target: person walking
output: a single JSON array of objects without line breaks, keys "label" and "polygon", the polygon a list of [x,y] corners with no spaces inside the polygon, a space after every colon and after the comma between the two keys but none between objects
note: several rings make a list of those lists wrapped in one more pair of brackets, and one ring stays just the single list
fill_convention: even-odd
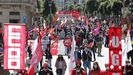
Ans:
[{"label": "person walking", "polygon": [[56,70],[56,74],[59,75],[64,75],[67,67],[66,62],[63,57],[62,55],[58,55],[58,57],[55,64]]},{"label": "person walking", "polygon": [[71,70],[71,74],[69,75],[86,75],[86,74],[85,70],[81,67],[81,62],[79,63],[80,62],[76,62],[76,67],[75,68]]},{"label": "person walking", "polygon": [[103,55],[101,55],[102,47],[103,42],[103,38],[101,34],[100,36],[99,34],[98,39],[97,45],[98,49],[98,57],[103,57]]},{"label": "person walking", "polygon": [[44,63],[43,69],[42,67],[41,70],[40,68],[39,75],[53,75],[53,73],[51,69],[51,68],[48,67],[48,63]]},{"label": "person walking", "polygon": [[51,55],[50,49],[50,45],[48,43],[47,48],[45,51],[46,58],[48,61],[48,66],[51,67],[52,53]]},{"label": "person walking", "polygon": [[[92,53],[90,49],[86,46],[82,53],[82,57],[83,65],[87,75],[90,75],[90,72],[89,74],[91,67],[92,55]],[[89,71],[87,73],[87,69],[89,69]]]},{"label": "person walking", "polygon": [[70,57],[71,48],[72,42],[72,37],[67,35],[64,39],[63,44],[64,42],[65,50],[65,55],[67,55],[69,59]]},{"label": "person walking", "polygon": [[80,61],[81,61],[81,49],[80,51],[79,47],[76,46],[76,48],[74,52],[75,62]]}]

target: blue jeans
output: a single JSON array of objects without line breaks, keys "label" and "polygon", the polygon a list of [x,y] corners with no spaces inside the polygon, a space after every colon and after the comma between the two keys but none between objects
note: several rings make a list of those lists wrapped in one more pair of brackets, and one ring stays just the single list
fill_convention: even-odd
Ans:
[{"label": "blue jeans", "polygon": [[91,60],[90,62],[87,58],[87,60],[83,61],[83,65],[86,72],[86,75],[90,75],[89,74],[90,71],[89,70],[87,73],[87,68],[90,70],[91,66]]}]

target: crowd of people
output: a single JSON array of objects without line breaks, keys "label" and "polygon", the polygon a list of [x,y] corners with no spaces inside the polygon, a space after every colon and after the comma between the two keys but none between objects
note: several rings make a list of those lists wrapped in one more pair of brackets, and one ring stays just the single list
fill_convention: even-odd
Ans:
[{"label": "crowd of people", "polygon": [[[93,70],[98,72],[94,72],[96,73],[99,73],[100,69],[100,67],[98,64],[96,57],[96,53],[97,53],[97,57],[103,57],[105,56],[101,54],[102,52],[102,47],[104,44],[104,47],[108,48],[109,42],[109,31],[108,33],[109,27],[114,26],[115,22],[111,19],[106,19],[102,20],[95,16],[96,17],[91,17],[87,18],[87,23],[85,18],[85,20],[84,21],[81,17],[81,20],[70,20],[56,21],[56,23],[54,23],[52,27],[47,26],[46,35],[42,38],[45,39],[45,43],[43,44],[44,56],[45,54],[47,61],[48,59],[48,65],[51,67],[52,54],[50,52],[50,48],[51,40],[58,38],[58,40],[65,40],[63,41],[65,48],[65,53],[68,57],[69,58],[71,57],[72,43],[73,38],[71,37],[73,36],[75,37],[76,47],[75,46],[74,56],[76,64],[75,68],[72,70],[71,75],[90,75],[91,67],[92,66],[91,62],[93,62]],[[66,68],[68,68],[68,66],[66,66],[66,62],[63,57],[64,55],[58,55],[58,57],[55,65],[56,69],[56,71],[57,75],[64,75]],[[126,36],[127,29],[124,29],[124,33],[126,33],[122,35]],[[121,23],[118,26],[124,27]],[[51,33],[50,29],[54,31]],[[83,68],[80,66],[83,65]],[[107,66],[106,64],[105,68]],[[87,70],[88,68],[89,70],[89,71]],[[128,55],[130,55],[129,53]]]},{"label": "crowd of people", "polygon": [[[52,27],[49,27],[49,25],[44,29],[46,29],[46,33],[45,36],[42,37],[42,43],[43,55],[45,56],[45,63],[41,62],[44,60],[43,58],[40,63],[40,67],[41,67],[38,73],[40,75],[54,75],[52,67],[53,64],[51,62],[52,58],[53,58],[50,50],[51,46],[51,40],[55,39],[62,40],[65,47],[65,55],[63,55],[59,54],[57,59],[55,62],[56,71],[56,75],[64,75],[66,71],[66,68],[70,68],[67,65],[65,60],[63,56],[68,56],[68,59],[70,59],[71,55],[72,48],[72,44],[73,36],[75,37],[74,41],[76,42],[76,45],[74,53],[75,62],[76,62],[75,68],[74,68],[70,71],[70,75],[90,75],[91,71],[93,70],[95,74],[93,75],[100,75],[101,68],[100,67],[97,61],[96,57],[102,57],[107,56],[102,54],[102,47],[104,44],[104,47],[108,48],[109,46],[109,27],[113,26],[114,24],[113,20],[111,19],[106,19],[102,20],[95,16],[96,17],[89,17],[83,20],[84,19],[78,20],[70,20],[56,21],[56,23],[54,23]],[[126,62],[126,66],[123,67],[123,74],[127,75],[131,75],[133,74],[131,69],[132,69],[133,61],[133,50],[131,50],[131,51],[127,53],[128,57],[128,60],[131,56],[131,61],[132,59],[130,66],[128,65],[130,61],[128,61]],[[27,49],[27,52],[28,54],[30,60],[33,56],[30,48],[30,45]],[[109,67],[107,63],[106,65],[105,63],[106,71],[109,71]],[[31,33],[31,38],[34,37],[36,37],[36,35],[32,34]],[[122,27],[124,26],[122,25],[118,25]],[[123,30],[126,32],[126,31],[128,29]],[[126,33],[125,32],[125,37],[126,35]],[[90,63],[93,62],[93,64]],[[131,72],[130,73],[130,74],[127,73]],[[49,31],[52,30],[54,31]],[[129,66],[130,68],[128,68]],[[97,53],[97,56],[96,55]],[[30,67],[30,64],[29,65]]]},{"label": "crowd of people", "polygon": [[[56,36],[59,36],[58,40],[65,40],[63,41],[65,48],[65,55],[67,55],[69,59],[71,57],[72,43],[73,38],[71,37],[73,36],[75,37],[76,47],[74,52],[75,62],[83,61],[83,65],[82,63],[76,65],[75,69],[76,69],[80,68],[81,70],[81,66],[82,64],[84,68],[82,69],[85,74],[85,75],[89,75],[89,71],[87,71],[87,69],[91,70],[91,62],[96,62],[96,52],[98,55],[98,57],[103,57],[105,56],[101,54],[102,50],[102,45],[105,44],[105,47],[108,47],[109,41],[108,35],[108,31],[109,25],[105,23],[104,23],[97,18],[93,19],[95,20],[91,20],[91,17],[88,21],[91,23],[87,25],[85,21],[79,20],[75,20],[74,22],[70,20],[68,20],[64,23],[62,24],[61,25],[59,21],[55,23],[53,27],[54,31],[50,37],[50,33],[49,32],[45,34],[47,35],[44,37],[46,41],[46,37],[48,37],[50,38],[47,38],[47,43],[46,43],[42,46],[45,47],[46,50],[44,50],[46,55],[46,59],[51,60],[52,58],[52,54],[51,56],[49,47],[51,46],[47,47],[47,45],[50,45],[50,40],[54,37],[54,39],[58,37]],[[64,75],[64,71],[66,70],[66,64],[63,64],[62,62],[66,63],[66,62],[62,57],[62,61],[61,63],[59,58],[58,58],[56,62],[56,66],[55,66],[57,69],[57,75]],[[72,72],[72,75],[74,75],[74,72]],[[47,50],[48,48],[49,50]],[[103,27],[104,26],[106,27]],[[52,35],[52,38],[51,37]]]}]

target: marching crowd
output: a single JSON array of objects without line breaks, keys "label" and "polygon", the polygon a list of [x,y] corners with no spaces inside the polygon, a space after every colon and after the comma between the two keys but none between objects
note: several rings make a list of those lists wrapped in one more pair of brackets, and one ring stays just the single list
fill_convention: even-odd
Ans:
[{"label": "marching crowd", "polygon": [[[105,56],[101,54],[103,50],[102,49],[102,45],[107,48],[109,47],[109,31],[108,33],[109,27],[113,26],[114,23],[112,19],[106,19],[102,20],[95,16],[96,17],[90,17],[85,20],[81,19],[82,20],[73,20],[75,21],[69,20],[65,21],[65,20],[61,22],[62,21],[56,21],[58,22],[54,23],[52,27],[47,26],[46,29],[46,35],[42,37],[45,42],[46,43],[42,43],[42,47],[44,52],[43,54],[45,57],[45,63],[42,63],[43,59],[41,60],[40,65],[41,68],[39,72],[37,73],[40,75],[55,75],[53,74],[53,70],[50,66],[54,64],[51,64],[52,56],[50,49],[51,45],[51,40],[56,39],[61,40],[65,40],[63,41],[65,48],[65,55],[67,55],[70,60],[72,48],[72,44],[73,36],[75,37],[76,47],[75,46],[74,56],[76,64],[75,68],[72,69],[70,73],[70,75],[91,75],[90,72],[92,70],[96,73],[93,75],[100,75],[100,72],[101,70],[96,58],[96,57],[103,57]],[[66,64],[67,60],[66,62],[63,56],[65,56],[60,54],[59,54],[57,59],[55,62],[56,71],[56,75],[64,75],[66,71],[66,67],[67,69],[68,67]],[[130,63],[130,61],[126,61],[126,66],[123,67],[123,74],[128,75],[132,75],[133,73],[132,74],[133,56],[133,50],[131,50],[132,52],[129,52],[128,54],[128,58],[132,57],[131,58],[132,65],[128,63]],[[32,53],[30,49],[30,47],[29,46],[27,50],[29,58],[31,59],[32,55]],[[106,65],[105,63],[106,71],[108,71],[109,67],[107,63]],[[53,29],[52,35],[50,31],[50,29]],[[118,25],[122,27],[124,26],[122,25]],[[34,35],[31,35],[31,37],[34,37]],[[93,67],[92,65],[91,62],[93,62]],[[125,32],[125,37],[126,35],[127,34]],[[124,31],[126,32],[126,29]],[[131,72],[130,73],[130,74],[127,73]],[[92,67],[91,69],[91,65]],[[96,55],[97,53],[97,56]],[[129,67],[131,68],[128,68]]]},{"label": "marching crowd", "polygon": [[[96,53],[97,53],[97,57],[103,57],[105,56],[101,54],[102,50],[102,45],[103,45],[107,48],[108,48],[109,42],[109,31],[108,33],[109,27],[110,27],[114,25],[114,21],[110,19],[101,20],[95,16],[96,17],[91,17],[87,19],[87,23],[85,19],[84,22],[81,18],[81,20],[74,20],[76,21],[69,20],[65,21],[65,19],[62,24],[61,21],[57,21],[52,27],[53,31],[51,35],[50,31],[47,31],[46,36],[42,37],[46,40],[45,43],[44,45],[43,43],[44,54],[46,57],[48,63],[46,63],[45,62],[43,71],[42,68],[39,73],[39,75],[48,74],[53,75],[51,65],[52,54],[50,52],[50,45],[51,40],[57,38],[60,40],[65,40],[63,41],[65,48],[65,55],[67,55],[69,59],[71,57],[72,43],[73,38],[71,37],[73,36],[75,37],[76,47],[75,46],[74,56],[76,64],[75,68],[70,72],[70,75],[90,75],[91,67],[92,66],[91,62],[93,62],[93,71],[95,71],[95,75],[99,75],[100,73],[100,67],[97,61],[96,57]],[[58,57],[56,61],[55,68],[56,66],[56,71],[57,75],[64,75],[65,72],[68,67],[67,65],[66,67],[66,62],[63,57],[63,55],[58,55]],[[127,29],[125,29],[124,32],[125,34],[122,35],[126,36]],[[108,72],[108,67],[105,63],[105,66],[107,69]],[[48,27],[46,28],[49,30],[52,28]],[[120,22],[120,25],[117,25],[123,27]],[[48,70],[45,70],[46,66],[47,67],[50,67],[46,69]],[[133,56],[130,54],[129,53],[127,54],[132,56],[131,57]],[[83,64],[83,68],[81,67]],[[89,71],[87,70],[88,68],[89,70]],[[128,75],[127,72],[126,75]],[[125,72],[124,73],[125,75]]]},{"label": "marching crowd", "polygon": [[[71,37],[73,36],[75,37],[76,47],[75,46],[74,56],[76,64],[75,68],[72,71],[71,69],[70,75],[90,75],[90,71],[94,70],[94,75],[100,75],[100,67],[97,61],[96,57],[96,53],[97,53],[97,57],[103,57],[105,56],[101,54],[102,50],[102,45],[104,45],[104,47],[108,48],[109,42],[109,31],[108,33],[109,27],[110,27],[114,25],[114,24],[113,20],[109,19],[101,20],[96,17],[91,17],[87,19],[87,22],[82,20],[80,20],[70,21],[72,20],[62,21],[66,23],[59,24],[61,23],[58,21],[54,24],[53,29],[54,30],[51,36],[50,35],[49,30],[45,37],[45,38],[48,37],[50,38],[46,38],[49,40],[48,43],[44,46],[45,48],[47,44],[48,45],[44,53],[46,54],[46,59],[48,59],[49,63],[48,63],[51,67],[51,62],[52,56],[50,52],[50,40],[53,39],[57,38],[60,40],[65,40],[63,41],[65,48],[65,55],[67,55],[69,59],[71,57],[72,43],[73,38]],[[56,66],[56,71],[57,75],[64,75],[66,70],[67,67],[68,69],[68,66],[66,66],[66,62],[68,62],[64,60],[63,55],[58,55],[58,57],[56,61],[55,68]],[[128,75],[131,75],[132,73],[132,68],[131,64],[129,63],[130,61],[127,62],[130,64],[130,70],[131,71],[128,71],[129,67],[128,69],[124,68],[123,71],[124,71],[123,74]],[[131,57],[131,61],[133,57],[133,53],[132,52],[128,52],[127,54],[128,56],[128,60],[130,56]],[[125,34],[122,35],[125,36],[127,35],[126,31],[128,27],[123,30]],[[107,71],[109,70],[109,66],[105,64],[106,70]],[[117,25],[122,27],[124,26],[120,23],[120,25]],[[93,62],[93,66],[91,69],[92,64],[90,63]],[[41,72],[40,70],[39,74],[42,75],[40,72]],[[49,70],[51,70],[50,72],[53,70],[51,69]],[[129,72],[131,73],[129,74],[127,73]],[[53,38],[51,38],[52,35]],[[82,65],[83,67],[83,68],[81,67]],[[48,51],[47,49],[48,47]],[[127,66],[127,64],[125,65]]]},{"label": "marching crowd", "polygon": [[[49,41],[45,42],[46,43],[42,46],[47,50],[43,50],[46,52],[44,52],[49,63],[47,64],[50,66],[51,66],[50,61],[51,63],[52,55],[50,52],[50,44],[51,36],[55,38],[54,39],[58,37],[59,36],[58,40],[65,40],[63,41],[65,48],[65,55],[67,55],[69,59],[71,57],[72,41],[73,40],[72,36],[76,37],[75,38],[76,46],[74,53],[75,60],[76,64],[76,67],[72,70],[71,75],[90,75],[89,73],[91,72],[87,71],[87,69],[91,70],[91,62],[94,62],[94,70],[99,71],[100,71],[100,68],[97,62],[96,61],[96,52],[98,55],[98,57],[103,57],[105,56],[101,54],[102,48],[102,46],[104,43],[105,40],[105,47],[108,47],[109,40],[108,35],[108,31],[109,25],[105,23],[102,23],[101,25],[101,21],[98,19],[92,20],[94,21],[88,20],[90,21],[90,25],[87,25],[84,21],[78,20],[77,20],[74,22],[70,21],[72,20],[67,20],[67,22],[61,25],[60,26],[60,22],[56,22],[54,26],[53,27],[54,31],[50,37],[50,33],[48,32],[45,37],[42,37]],[[66,65],[66,61],[64,60],[63,55],[58,55],[58,57],[55,65],[56,69],[56,71],[57,75],[64,75],[65,71],[67,67]],[[82,64],[84,68],[81,67]],[[83,64],[81,62],[82,60]],[[40,73],[39,73],[40,75],[42,74]],[[92,59],[93,57],[93,61]]]}]

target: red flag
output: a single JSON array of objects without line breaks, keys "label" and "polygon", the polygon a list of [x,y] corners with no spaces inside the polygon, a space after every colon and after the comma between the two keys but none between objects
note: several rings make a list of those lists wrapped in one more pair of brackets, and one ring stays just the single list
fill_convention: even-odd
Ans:
[{"label": "red flag", "polygon": [[88,21],[89,21],[87,17],[85,20],[85,22],[88,27],[89,23]]},{"label": "red flag", "polygon": [[115,26],[113,22],[111,27],[114,27]]},{"label": "red flag", "polygon": [[121,26],[124,25],[124,18],[122,16],[121,21]]},{"label": "red flag", "polygon": [[74,55],[75,48],[76,46],[75,38],[76,37],[72,36],[72,45],[71,54],[70,61],[69,70],[71,71],[76,65]]},{"label": "red flag", "polygon": [[34,52],[30,62],[31,65],[35,64],[35,65],[39,63],[41,60],[43,56],[42,45],[41,46],[41,42],[40,39],[37,45],[37,47],[35,51],[36,52]]},{"label": "red flag", "polygon": [[30,65],[30,68],[28,70],[28,75],[34,75],[35,67],[33,64],[31,67]]},{"label": "red flag", "polygon": [[57,51],[58,45],[58,40],[53,40],[52,39],[51,44],[50,50],[51,49],[50,51],[52,55],[57,55],[58,53],[58,49]]},{"label": "red flag", "polygon": [[94,34],[97,35],[95,34],[99,34],[100,26],[100,20],[98,20],[97,26],[94,30]]},{"label": "red flag", "polygon": [[99,30],[100,28],[100,20],[98,20],[97,27]]}]

